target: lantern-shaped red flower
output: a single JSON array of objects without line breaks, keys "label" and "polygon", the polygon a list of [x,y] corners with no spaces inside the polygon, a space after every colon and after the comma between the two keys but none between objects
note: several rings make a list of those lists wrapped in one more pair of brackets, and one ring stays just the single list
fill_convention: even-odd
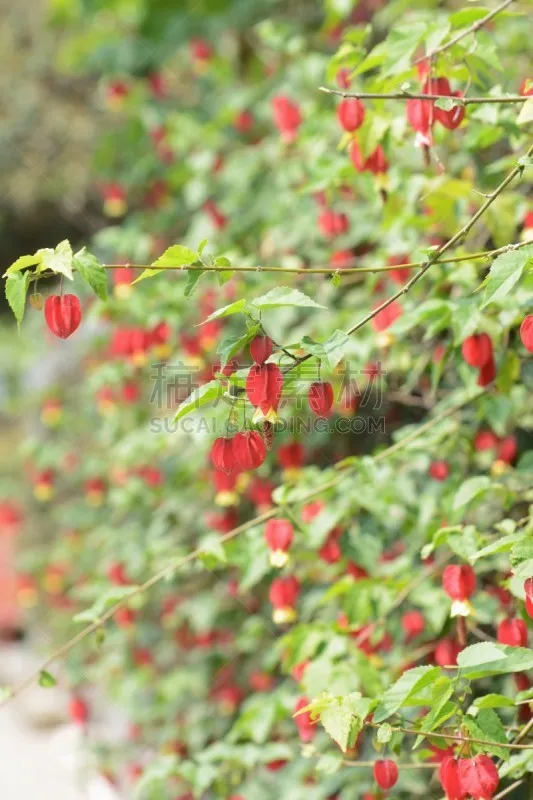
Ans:
[{"label": "lantern-shaped red flower", "polygon": [[271,583],[269,594],[269,600],[274,608],[273,619],[276,624],[283,624],[294,621],[297,616],[296,611],[294,607],[300,591],[300,584],[297,578],[291,575],[291,576],[277,578]]},{"label": "lantern-shaped red flower", "polygon": [[529,352],[533,352],[533,315],[528,315],[523,319],[520,329],[520,334],[521,340],[524,346]]},{"label": "lantern-shaped red flower", "polygon": [[490,337],[487,333],[482,333],[467,337],[462,344],[462,354],[466,363],[470,366],[480,369],[488,364],[493,359],[493,351],[492,342]]},{"label": "lantern-shaped red flower", "polygon": [[363,123],[365,115],[365,108],[362,102],[356,98],[347,98],[341,101],[337,109],[337,117],[343,129],[348,132],[355,132]]},{"label": "lantern-shaped red flower", "polygon": [[280,567],[284,566],[288,560],[288,551],[292,545],[294,534],[294,529],[292,523],[287,519],[280,518],[267,520],[264,533],[266,542],[271,552],[270,561],[273,566]]},{"label": "lantern-shaped red flower", "polygon": [[515,618],[503,619],[498,626],[497,633],[497,641],[501,644],[517,647],[527,647],[528,641],[528,633],[526,623],[521,619]]},{"label": "lantern-shaped red flower", "polygon": [[256,336],[250,344],[250,353],[253,360],[256,364],[261,365],[265,363],[272,353],[273,347],[273,343],[269,336]]},{"label": "lantern-shaped red flower", "polygon": [[250,402],[256,409],[254,416],[254,422],[265,420],[272,422],[277,422],[277,411],[283,386],[283,375],[277,365],[270,363],[260,365],[256,364],[250,369],[246,383],[246,393]]},{"label": "lantern-shaped red flower", "polygon": [[296,138],[297,133],[302,121],[300,110],[298,105],[288,97],[280,95],[274,98],[272,103],[274,122],[285,141],[290,142]]},{"label": "lantern-shaped red flower", "polygon": [[308,398],[309,405],[314,414],[321,417],[325,417],[329,415],[334,400],[333,389],[329,382],[317,381],[312,383],[309,389]]},{"label": "lantern-shaped red flower", "polygon": [[237,465],[234,453],[233,438],[219,437],[214,442],[211,449],[211,459],[215,468],[227,473],[231,473],[237,469]]},{"label": "lantern-shaped red flower", "polygon": [[258,468],[264,461],[266,454],[266,446],[263,438],[258,431],[238,432],[233,439],[232,453],[236,466],[241,470],[246,471]]},{"label": "lantern-shaped red flower", "polygon": [[309,699],[305,697],[300,697],[295,706],[294,713],[296,716],[294,717],[295,721],[301,741],[305,743],[309,742],[314,738],[316,731],[316,727],[313,722],[311,712],[305,711],[298,713],[304,708],[309,705]]},{"label": "lantern-shaped red flower", "polygon": [[53,295],[47,298],[44,309],[45,319],[48,327],[53,334],[60,338],[65,339],[74,333],[79,326],[82,316],[80,301],[77,296],[70,294],[64,295]]},{"label": "lantern-shaped red flower", "polygon": [[396,783],[399,776],[399,772],[397,764],[391,760],[377,760],[374,765],[373,772],[376,782],[381,789],[388,790],[392,788]]},{"label": "lantern-shaped red flower", "polygon": [[467,759],[460,759],[458,763],[458,767],[461,791],[464,790],[466,796],[470,796],[475,800],[491,800],[498,787],[499,779],[498,770],[490,758],[485,755],[478,755],[473,758]]},{"label": "lantern-shaped red flower", "polygon": [[469,565],[448,565],[445,569],[443,575],[442,584],[445,591],[452,600],[465,601],[469,599],[474,592],[476,587],[476,577],[473,568]]}]

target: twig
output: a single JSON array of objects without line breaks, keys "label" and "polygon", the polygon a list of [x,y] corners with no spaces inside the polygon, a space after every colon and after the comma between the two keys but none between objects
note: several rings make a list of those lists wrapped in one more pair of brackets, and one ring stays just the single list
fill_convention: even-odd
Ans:
[{"label": "twig", "polygon": [[[360,273],[371,273],[388,272],[400,269],[418,268],[425,265],[426,261],[399,264],[357,267],[295,267],[260,266],[221,266],[211,265],[207,266],[196,264],[184,265],[156,266],[141,264],[102,264],[103,268],[108,270],[123,269],[127,268],[133,270],[147,269],[164,272],[169,270],[187,272],[191,271],[220,272],[267,273],[310,274],[321,274],[332,275],[337,273],[341,276]],[[517,250],[532,243],[525,241],[506,245],[496,249],[475,252],[448,258],[445,263],[457,263],[494,257],[510,250]],[[48,277],[56,274],[44,272],[39,275],[39,279]],[[347,264],[356,264],[358,259],[354,258]],[[484,198],[488,195],[480,193]]]},{"label": "twig", "polygon": [[488,96],[478,97],[467,97],[432,94],[416,93],[404,91],[385,93],[353,92],[344,91],[321,86],[319,90],[328,94],[332,94],[346,98],[356,98],[362,100],[385,100],[389,99],[398,100],[404,100],[417,99],[430,101],[445,100],[452,100],[455,106],[463,106],[483,104],[500,104],[523,103],[528,100],[528,96],[518,95]]},{"label": "twig", "polygon": [[[430,732],[425,732],[421,730],[406,728],[400,726],[391,728],[395,732],[399,732],[411,735],[421,735],[425,738],[434,738],[447,739],[490,747],[495,745],[494,741],[465,737],[460,735],[454,734]],[[498,742],[498,747],[509,749],[529,750],[533,750],[533,744],[523,745],[512,742]],[[381,727],[378,723],[367,722],[366,725],[370,727],[377,728]]]},{"label": "twig", "polygon": [[423,62],[428,59],[431,59],[449,49],[467,36],[476,32],[485,25],[497,15],[507,8],[514,0],[506,0],[484,17],[472,24],[470,27],[459,33],[448,42],[436,48],[429,53],[416,59],[413,63],[413,66]]},{"label": "twig", "polygon": [[509,794],[525,782],[525,778],[521,778],[516,781],[494,796],[493,800],[500,800]]},{"label": "twig", "polygon": [[[426,769],[437,770],[439,765],[434,763],[402,763],[397,765],[399,770],[403,771],[404,770],[415,769],[413,770],[422,769],[420,770]],[[354,767],[373,768],[376,762],[372,761],[358,761],[342,760],[342,764],[345,766]]]},{"label": "twig", "polygon": [[[103,614],[101,618],[93,622],[55,651],[36,671],[14,688],[9,693],[0,703],[0,707],[18,695],[32,684],[40,675],[43,670],[47,670],[55,661],[64,656],[74,647],[109,621],[119,609],[127,605],[135,595],[142,594],[161,581],[207,552],[204,548],[200,547],[190,553],[186,556],[168,565],[141,584],[132,588],[132,592],[120,600]],[[480,391],[468,399],[436,416],[393,445],[377,454],[374,460],[378,462],[394,454],[424,433],[429,429],[463,408],[467,404],[484,393]],[[308,501],[339,484],[344,478],[347,472],[356,470],[357,466],[352,464],[350,468],[341,463],[338,467],[342,474],[314,488],[295,501],[300,504]],[[274,508],[244,523],[221,537],[219,541],[224,544],[244,532],[274,517],[280,512],[280,508]]]}]

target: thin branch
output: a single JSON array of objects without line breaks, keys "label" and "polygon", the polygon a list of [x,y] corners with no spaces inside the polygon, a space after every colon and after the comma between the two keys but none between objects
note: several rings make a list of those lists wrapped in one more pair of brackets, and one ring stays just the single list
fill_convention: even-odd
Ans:
[{"label": "thin branch", "polygon": [[[439,765],[434,763],[431,764],[427,763],[402,763],[397,765],[400,771],[412,769],[415,770],[422,770],[426,769],[437,770]],[[373,768],[376,762],[372,761],[358,761],[342,760],[342,765],[350,767],[354,767]]]},{"label": "thin branch", "polygon": [[490,12],[484,17],[474,23],[468,28],[460,32],[448,42],[436,48],[425,55],[418,58],[413,62],[413,66],[433,58],[449,49],[467,36],[476,32],[509,6],[514,0],[506,0]]},{"label": "thin branch", "polygon": [[[142,594],[161,581],[207,552],[204,548],[200,547],[185,556],[169,564],[142,584],[132,587],[132,592],[117,602],[98,619],[82,630],[53,653],[36,671],[14,688],[9,693],[0,703],[0,707],[21,693],[38,679],[42,671],[47,669],[88,636],[99,629],[114,616],[117,611],[127,605],[134,596]],[[433,418],[393,445],[377,454],[374,460],[379,462],[397,452],[431,428],[458,411],[481,395],[483,391],[478,391],[476,394]],[[316,487],[294,501],[300,504],[305,503],[342,482],[347,472],[357,470],[357,465],[347,465],[342,462],[337,467],[343,473]],[[280,512],[280,508],[274,508],[244,523],[221,537],[219,541],[223,544],[235,538],[242,533],[273,518]]]},{"label": "thin branch", "polygon": [[[391,729],[395,732],[400,732],[409,735],[421,735],[425,738],[437,738],[464,742],[468,744],[476,744],[489,747],[494,747],[495,741],[465,737],[461,735],[444,733],[426,732],[420,730],[402,727],[403,726],[396,726]],[[496,746],[508,749],[533,750],[533,744],[522,745],[514,742],[498,742]],[[366,725],[373,728],[380,728],[378,723],[367,722]]]},{"label": "thin branch", "polygon": [[412,100],[410,99],[431,101],[444,100],[452,100],[455,106],[463,106],[483,104],[502,104],[523,103],[528,100],[528,96],[518,95],[488,96],[478,97],[465,97],[434,94],[415,93],[406,91],[402,91],[386,93],[350,92],[339,90],[321,86],[319,90],[326,93],[340,96],[344,98],[356,98],[362,100],[385,100],[389,99],[398,100]]},{"label": "thin branch", "polygon": [[524,783],[525,779],[526,778],[522,778],[517,780],[513,783],[494,796],[493,800],[500,800],[505,797],[513,791]]},{"label": "thin branch", "polygon": [[[339,274],[340,276],[361,273],[371,273],[388,272],[400,269],[420,268],[425,265],[427,261],[418,261],[399,264],[358,267],[338,267],[334,266],[324,267],[290,267],[264,266],[224,266],[210,265],[206,266],[197,264],[157,266],[141,264],[105,264],[101,265],[105,270],[126,269],[134,270],[148,269],[157,271],[208,272],[278,273],[299,274],[324,274],[328,275]],[[511,250],[517,250],[532,243],[525,241],[506,245],[496,249],[474,252],[448,258],[445,263],[458,263],[472,260],[489,259]],[[44,272],[38,276],[39,280],[57,274]],[[346,263],[353,265],[357,263],[358,259],[354,258]]]}]

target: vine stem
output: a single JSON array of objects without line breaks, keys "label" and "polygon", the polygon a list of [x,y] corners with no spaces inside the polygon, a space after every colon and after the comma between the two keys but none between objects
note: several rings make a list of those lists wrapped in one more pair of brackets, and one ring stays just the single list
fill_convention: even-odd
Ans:
[{"label": "vine stem", "polygon": [[[411,769],[418,770],[429,769],[434,770],[438,769],[438,764],[414,763],[401,763],[397,765],[399,770],[406,770]],[[343,766],[356,767],[374,768],[375,761],[357,761],[343,760],[342,762]]]},{"label": "vine stem", "polygon": [[[19,695],[39,678],[40,674],[65,655],[88,636],[95,632],[114,616],[117,611],[127,605],[133,597],[144,593],[163,580],[169,577],[175,572],[208,552],[205,548],[199,547],[187,555],[167,565],[142,584],[132,587],[132,591],[106,611],[101,617],[86,627],[60,647],[33,673],[10,691],[0,703],[0,707]],[[460,403],[429,420],[410,434],[375,456],[374,461],[379,462],[396,453],[428,430],[455,413],[484,393],[480,391]],[[254,527],[263,523],[276,516],[282,509],[274,508],[238,526],[219,538],[219,542],[224,544]],[[314,488],[298,499],[297,504],[305,503],[339,484],[348,472],[357,470],[357,465],[347,465],[342,462],[337,466],[342,474]]]},{"label": "vine stem", "polygon": [[[103,264],[102,268],[111,270],[128,268],[129,269],[151,269],[163,272],[167,270],[177,271],[234,272],[274,273],[315,274],[326,274],[330,275],[337,274],[341,276],[348,274],[389,272],[401,268],[418,268],[424,266],[426,261],[420,262],[410,262],[402,264],[356,267],[296,267],[258,266],[224,266],[210,265],[206,266],[197,264],[185,265],[158,266],[139,264]],[[527,241],[506,245],[496,249],[475,252],[458,256],[451,257],[444,263],[458,263],[471,260],[491,258],[511,250],[517,250],[532,243]],[[356,264],[356,258],[347,263]]]},{"label": "vine stem", "polygon": [[436,48],[425,55],[418,58],[413,62],[413,66],[428,60],[432,59],[436,56],[449,49],[467,36],[476,32],[508,7],[514,0],[503,0],[505,1],[491,11],[486,16],[475,22],[468,28],[458,34],[446,43]]},{"label": "vine stem", "polygon": [[453,106],[465,106],[477,104],[504,104],[523,103],[530,99],[528,96],[518,95],[489,96],[477,97],[465,97],[433,94],[415,93],[404,91],[385,93],[351,92],[320,86],[319,90],[328,94],[336,95],[345,98],[356,98],[362,100],[385,100],[389,99],[398,100],[406,100],[417,99],[430,101],[447,100],[453,100]]},{"label": "vine stem", "polygon": [[[415,729],[407,728],[400,726],[396,726],[391,729],[395,732],[400,732],[409,735],[421,735],[427,738],[433,738],[448,739],[463,742],[467,744],[475,744],[492,747],[495,745],[495,741],[465,737],[460,735],[443,733],[429,732],[425,732]],[[519,744],[515,742],[497,743],[498,747],[509,749],[529,750],[533,749],[533,744]],[[373,728],[378,728],[381,726],[377,723],[367,722],[366,725]]]}]

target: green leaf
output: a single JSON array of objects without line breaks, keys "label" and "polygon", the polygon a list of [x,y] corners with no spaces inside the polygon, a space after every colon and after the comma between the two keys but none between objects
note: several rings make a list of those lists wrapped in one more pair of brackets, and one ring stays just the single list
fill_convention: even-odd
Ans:
[{"label": "green leaf", "polygon": [[75,615],[73,619],[76,622],[95,622],[100,620],[105,611],[135,591],[135,587],[131,586],[116,586],[108,590],[98,597],[91,607]]},{"label": "green leaf", "polygon": [[178,407],[174,420],[175,423],[180,419],[196,410],[217,400],[223,395],[224,391],[221,385],[216,379],[195,389]]},{"label": "green leaf", "polygon": [[41,256],[41,260],[39,270],[41,272],[49,270],[57,274],[60,274],[73,281],[73,274],[72,270],[73,264],[73,255],[71,246],[69,240],[64,240],[58,244],[55,250],[48,248],[41,249],[35,254]]},{"label": "green leaf", "polygon": [[517,124],[521,125],[529,123],[533,121],[533,96],[526,100],[526,101],[522,107],[517,120]]},{"label": "green leaf", "polygon": [[[197,253],[184,246],[178,245],[173,245],[166,250],[152,265],[161,268],[178,268],[185,266],[194,265],[198,263],[199,258]],[[162,271],[162,269],[153,270],[148,268],[138,277],[134,283],[137,283]]]},{"label": "green leaf", "polygon": [[447,97],[435,101],[435,106],[446,111],[451,110],[456,104],[452,98]]},{"label": "green leaf", "polygon": [[511,250],[498,256],[492,263],[489,273],[483,284],[485,290],[481,307],[483,308],[492,302],[500,300],[510,292],[519,280],[527,263],[533,256],[533,247],[529,245],[519,250]]},{"label": "green leaf", "polygon": [[332,705],[324,710],[320,715],[320,720],[324,728],[329,735],[339,746],[344,753],[347,747],[352,721],[352,713],[340,703],[337,705]]},{"label": "green leaf", "polygon": [[3,277],[13,274],[26,268],[32,266],[39,265],[42,260],[42,256],[38,254],[33,255],[28,255],[19,257],[6,271]]},{"label": "green leaf", "polygon": [[489,477],[485,476],[475,476],[465,481],[462,484],[454,498],[453,509],[455,511],[469,504],[474,499],[491,488],[491,481]]},{"label": "green leaf", "polygon": [[350,338],[343,330],[336,330],[330,338],[324,343],[315,342],[309,337],[305,336],[302,340],[302,346],[306,351],[319,358],[326,361],[331,369],[335,368],[343,358],[350,343]]},{"label": "green leaf", "polygon": [[477,708],[482,709],[486,708],[509,707],[514,707],[515,705],[513,699],[503,695],[491,693],[477,698],[473,701],[473,705]]},{"label": "green leaf", "polygon": [[214,312],[201,323],[199,324],[204,324],[210,321],[235,314],[243,311],[245,307],[246,303],[246,299],[240,299],[221,308]]},{"label": "green leaf", "polygon": [[511,534],[511,535],[499,538],[498,540],[491,543],[475,553],[469,560],[473,563],[481,558],[500,553],[510,551],[515,543],[521,538],[522,534]]},{"label": "green leaf", "polygon": [[477,745],[475,746],[490,754],[502,758],[507,759],[509,752],[507,748],[503,748],[496,746],[499,744],[507,744],[507,739],[504,728],[501,721],[495,711],[490,708],[482,708],[474,718],[467,715],[463,719],[463,723],[473,738],[494,742],[494,746],[484,745]]},{"label": "green leaf", "polygon": [[106,271],[95,256],[88,251],[84,247],[73,256],[73,265],[80,275],[103,302],[107,300],[107,276]]},{"label": "green leaf", "polygon": [[[428,703],[431,707],[431,711],[423,717],[420,727],[421,733],[428,733],[436,729],[457,712],[457,706],[453,703],[448,702],[453,693],[454,689],[453,685],[450,679],[446,677],[441,677],[435,683],[432,690],[431,699]],[[419,735],[413,745],[413,749],[417,748],[424,739],[424,735]]]},{"label": "green leaf", "polygon": [[238,336],[227,337],[221,341],[217,349],[217,352],[220,356],[220,368],[223,369],[228,362],[235,354],[239,352],[259,333],[260,325],[257,324],[249,328],[245,334]]},{"label": "green leaf", "polygon": [[226,565],[228,561],[224,546],[221,542],[219,534],[209,534],[202,538],[198,546],[203,550],[199,557],[206,567],[211,570]]},{"label": "green leaf", "polygon": [[192,270],[188,271],[187,276],[186,282],[184,290],[184,297],[190,297],[196,288],[201,277],[205,274],[205,270],[201,270]]},{"label": "green leaf", "polygon": [[457,661],[461,671],[461,676],[472,680],[489,676],[523,671],[533,668],[533,649],[507,646],[489,642],[483,642],[468,647],[459,653]]},{"label": "green leaf", "polygon": [[6,298],[11,309],[16,319],[19,329],[24,315],[27,292],[30,284],[30,273],[15,272],[6,279],[5,290]]},{"label": "green leaf", "polygon": [[309,297],[298,290],[283,286],[280,286],[273,289],[266,294],[253,300],[251,304],[253,308],[261,310],[280,307],[324,308],[326,307],[317,303]]},{"label": "green leaf", "polygon": [[41,670],[38,681],[40,686],[44,688],[50,688],[56,685],[57,681],[55,677],[49,672],[45,670]]},{"label": "green leaf", "polygon": [[407,704],[409,700],[413,697],[421,690],[436,681],[442,674],[439,667],[423,666],[406,671],[383,695],[374,713],[374,722],[379,723],[384,721],[394,714],[398,709]]},{"label": "green leaf", "polygon": [[380,726],[377,732],[377,741],[381,744],[385,744],[389,742],[392,737],[393,733],[392,727],[389,723],[385,723]]}]

